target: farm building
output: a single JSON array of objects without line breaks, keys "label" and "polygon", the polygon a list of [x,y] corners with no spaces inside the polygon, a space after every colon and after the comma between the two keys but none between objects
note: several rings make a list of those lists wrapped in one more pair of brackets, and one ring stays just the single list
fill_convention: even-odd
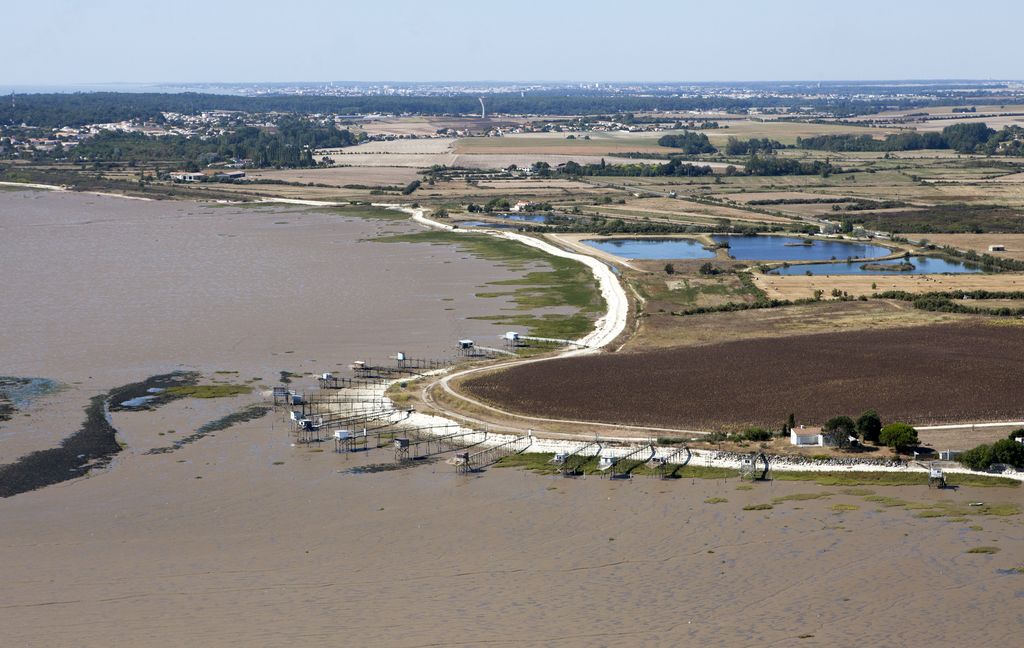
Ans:
[{"label": "farm building", "polygon": [[988,252],[1003,252],[1006,250],[1005,245],[999,244],[993,244],[988,246]]},{"label": "farm building", "polygon": [[790,444],[797,446],[825,446],[825,439],[820,428],[814,427],[808,428],[802,425],[797,428],[791,429],[790,436]]},{"label": "farm building", "polygon": [[204,173],[200,172],[176,172],[171,174],[172,180],[183,182],[200,182],[206,177]]}]

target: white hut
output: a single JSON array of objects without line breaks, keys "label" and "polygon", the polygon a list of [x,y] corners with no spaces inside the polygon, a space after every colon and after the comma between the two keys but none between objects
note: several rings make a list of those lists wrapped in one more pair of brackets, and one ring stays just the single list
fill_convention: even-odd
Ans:
[{"label": "white hut", "polygon": [[803,424],[798,427],[791,429],[790,436],[790,444],[797,446],[824,446],[825,440],[820,428],[806,428]]}]

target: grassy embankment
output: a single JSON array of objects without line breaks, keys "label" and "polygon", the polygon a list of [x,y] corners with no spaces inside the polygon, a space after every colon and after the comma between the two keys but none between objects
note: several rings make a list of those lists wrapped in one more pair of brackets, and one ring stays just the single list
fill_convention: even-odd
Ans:
[{"label": "grassy embankment", "polygon": [[408,220],[409,216],[405,213],[398,210],[364,204],[352,204],[348,205],[324,207],[313,208],[313,212],[332,214],[341,216],[368,219],[392,221],[399,221]]},{"label": "grassy embankment", "polygon": [[[512,300],[518,313],[476,317],[505,325],[528,327],[534,336],[564,339],[573,339],[586,335],[593,328],[593,320],[603,312],[604,304],[593,276],[585,266],[573,260],[552,256],[534,248],[512,241],[481,234],[460,234],[436,231],[417,232],[417,233],[386,236],[374,240],[389,243],[424,243],[438,245],[453,245],[475,256],[497,262],[502,266],[513,270],[527,272],[520,278],[490,282],[486,285],[499,289],[476,294],[483,298],[506,297]],[[577,310],[572,314],[552,313],[536,314],[525,312],[549,307],[570,307]],[[549,270],[537,269],[540,263]]]}]

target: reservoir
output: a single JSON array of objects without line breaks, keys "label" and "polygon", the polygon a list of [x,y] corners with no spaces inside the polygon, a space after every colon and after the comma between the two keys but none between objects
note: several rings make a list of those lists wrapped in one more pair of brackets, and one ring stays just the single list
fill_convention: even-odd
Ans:
[{"label": "reservoir", "polygon": [[[930,257],[913,257],[908,261],[915,266],[913,270],[903,271],[892,271],[863,269],[864,261],[858,261],[851,263],[842,262],[821,264],[794,265],[773,270],[770,274],[785,275],[843,275],[856,274],[891,275],[957,273],[976,273],[981,272],[981,267],[974,265],[969,265],[959,261]],[[889,265],[896,266],[900,264],[902,260],[881,262],[876,265]]]},{"label": "reservoir", "polygon": [[707,249],[698,240],[678,238],[618,238],[603,240],[585,240],[581,242],[598,250],[624,258],[643,260],[682,259],[695,259],[714,258],[716,253]]},{"label": "reservoir", "polygon": [[716,235],[712,237],[717,243],[729,243],[729,255],[736,260],[787,261],[826,261],[831,259],[844,260],[848,258],[865,259],[881,257],[892,253],[890,249],[879,245],[835,240],[819,240],[782,236],[750,236]]}]

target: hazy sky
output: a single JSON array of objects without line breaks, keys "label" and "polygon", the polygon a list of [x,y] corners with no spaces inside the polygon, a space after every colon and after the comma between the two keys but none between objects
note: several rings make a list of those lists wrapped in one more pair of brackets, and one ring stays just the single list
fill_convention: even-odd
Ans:
[{"label": "hazy sky", "polygon": [[1022,0],[858,0],[849,2],[792,0],[662,1],[450,1],[365,0],[360,2],[315,0],[177,0],[165,2],[114,0],[42,0],[5,2],[0,7],[4,47],[0,85],[58,85],[121,82],[420,80],[786,80],[962,78],[1024,79],[1019,29],[1024,20]]}]

